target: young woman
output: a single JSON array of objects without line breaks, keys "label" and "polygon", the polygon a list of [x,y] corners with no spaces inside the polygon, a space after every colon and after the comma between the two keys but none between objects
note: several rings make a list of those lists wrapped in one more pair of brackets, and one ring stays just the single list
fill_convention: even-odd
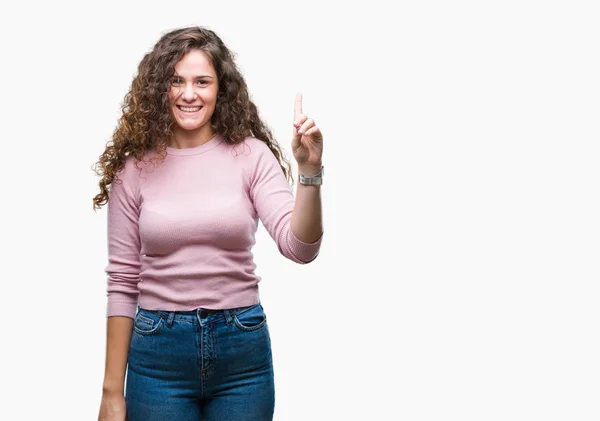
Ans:
[{"label": "young woman", "polygon": [[290,167],[267,125],[261,119],[230,51],[213,31],[200,27],[185,27],[164,34],[142,61],[124,102],[122,118],[97,165],[100,193],[94,197],[94,209],[108,203],[107,330],[106,365],[99,421],[228,420],[272,420],[275,397],[270,339],[264,310],[260,302],[252,250],[259,218],[284,257],[303,265],[314,260],[319,252],[323,236],[321,199],[323,136],[313,120],[302,113],[302,95],[296,95],[291,146],[300,178],[295,197],[290,186]]}]

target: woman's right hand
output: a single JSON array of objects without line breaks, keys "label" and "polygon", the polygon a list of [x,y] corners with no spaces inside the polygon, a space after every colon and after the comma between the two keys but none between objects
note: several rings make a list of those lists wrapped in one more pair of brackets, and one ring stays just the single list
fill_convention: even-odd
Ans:
[{"label": "woman's right hand", "polygon": [[103,392],[98,419],[98,421],[126,421],[126,402],[123,393],[115,393]]}]

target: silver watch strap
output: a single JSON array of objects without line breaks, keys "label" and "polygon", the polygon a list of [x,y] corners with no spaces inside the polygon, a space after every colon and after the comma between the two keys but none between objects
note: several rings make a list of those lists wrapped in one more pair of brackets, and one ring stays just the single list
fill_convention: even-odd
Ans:
[{"label": "silver watch strap", "polygon": [[324,166],[322,166],[320,172],[317,174],[313,176],[305,176],[301,174],[299,174],[299,179],[301,184],[306,185],[319,185],[323,184],[322,178],[324,174]]}]

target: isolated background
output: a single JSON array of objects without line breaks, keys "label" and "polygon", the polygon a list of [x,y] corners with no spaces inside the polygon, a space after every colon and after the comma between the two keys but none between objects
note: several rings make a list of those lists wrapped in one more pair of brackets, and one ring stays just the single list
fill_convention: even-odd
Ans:
[{"label": "isolated background", "polygon": [[109,141],[138,62],[164,31],[195,23],[213,28],[233,50],[260,111],[291,158],[290,137],[295,92],[304,92],[304,110],[324,131],[326,176],[323,188],[325,238],[319,258],[308,266],[297,265],[282,257],[261,225],[254,250],[273,343],[277,388],[276,420],[512,420],[599,420],[600,411],[599,269],[599,120],[600,76],[598,12],[592,1],[432,1],[388,2],[222,2],[184,1],[32,2],[6,3],[0,9],[2,180],[2,325],[0,369],[0,420],[91,420],[97,417],[104,366],[105,323],[106,209],[91,211],[98,180],[91,169]]}]

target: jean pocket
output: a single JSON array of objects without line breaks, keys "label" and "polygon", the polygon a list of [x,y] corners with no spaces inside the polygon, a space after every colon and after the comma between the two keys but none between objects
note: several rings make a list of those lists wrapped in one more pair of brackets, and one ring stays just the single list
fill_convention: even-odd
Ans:
[{"label": "jean pocket", "polygon": [[149,335],[156,334],[164,324],[163,318],[158,315],[158,314],[140,309],[136,315],[134,320],[133,327],[135,332],[141,335]]},{"label": "jean pocket", "polygon": [[257,304],[253,306],[234,315],[233,319],[236,326],[240,329],[244,331],[255,331],[262,328],[266,325],[267,320],[266,315],[263,308],[261,304]]}]

